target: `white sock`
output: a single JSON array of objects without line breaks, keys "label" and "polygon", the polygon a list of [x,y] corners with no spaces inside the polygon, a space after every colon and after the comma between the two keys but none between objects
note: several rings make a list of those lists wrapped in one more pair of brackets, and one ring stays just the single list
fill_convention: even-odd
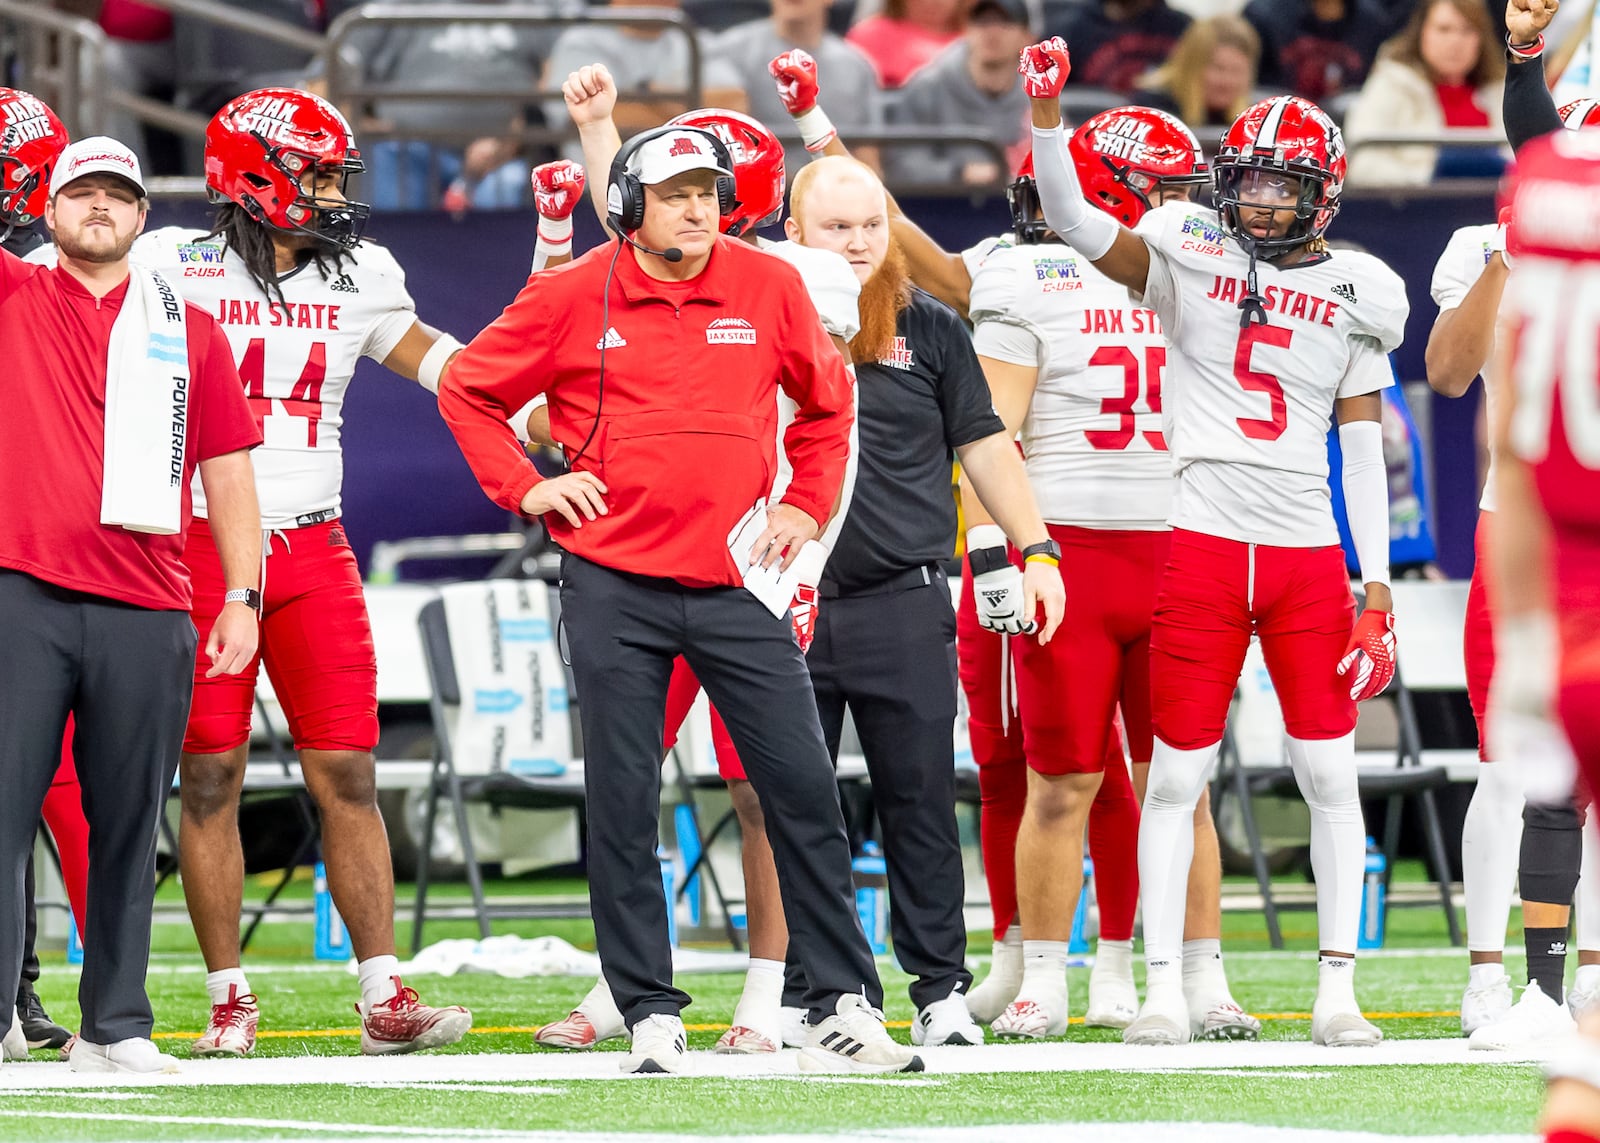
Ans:
[{"label": "white sock", "polygon": [[1583,828],[1583,855],[1580,878],[1575,895],[1577,949],[1583,951],[1600,951],[1600,829],[1597,825],[1595,812],[1592,807]]},{"label": "white sock", "polygon": [[575,1009],[582,1013],[600,1034],[614,1033],[624,1027],[623,1017],[615,1002],[605,978],[601,976]]},{"label": "white sock", "polygon": [[1469,965],[1469,986],[1473,988],[1481,988],[1490,987],[1509,978],[1502,962],[1487,962]]},{"label": "white sock", "polygon": [[1193,813],[1216,760],[1220,743],[1196,750],[1180,750],[1156,739],[1139,826],[1138,855],[1146,962],[1152,971],[1169,962],[1176,971],[1181,953],[1189,871],[1193,856]]},{"label": "white sock", "polygon": [[1462,862],[1468,950],[1472,952],[1503,952],[1517,872],[1522,824],[1523,792],[1513,764],[1489,762],[1477,766],[1477,784],[1467,809],[1462,834]]},{"label": "white sock", "polygon": [[225,1004],[230,998],[230,986],[236,987],[238,997],[250,994],[250,988],[246,976],[240,966],[206,974],[205,985],[211,1005]]},{"label": "white sock", "polygon": [[364,1007],[368,1010],[393,998],[398,993],[399,961],[395,955],[380,955],[358,962],[358,974]]},{"label": "white sock", "polygon": [[1223,965],[1220,939],[1205,938],[1183,942],[1183,982],[1186,995],[1207,1004],[1231,1000]]},{"label": "white sock", "polygon": [[785,963],[781,960],[758,959],[753,957],[749,960],[744,987],[732,1017],[732,1025],[751,1029],[777,1042],[781,1041],[780,1015]]},{"label": "white sock", "polygon": [[1287,748],[1296,781],[1311,813],[1311,858],[1317,893],[1319,948],[1354,953],[1358,943],[1362,889],[1365,872],[1366,835],[1358,791],[1353,732],[1333,740],[1303,740],[1287,737]]},{"label": "white sock", "polygon": [[1019,995],[1036,1000],[1047,1000],[1065,996],[1067,990],[1066,973],[1070,944],[1065,941],[1040,941],[1024,939],[1022,943],[1023,959],[1022,983]]},{"label": "white sock", "polygon": [[1132,940],[1118,941],[1099,939],[1096,943],[1095,962],[1092,973],[1120,977],[1131,977],[1132,967]]},{"label": "white sock", "polygon": [[1344,1010],[1360,1011],[1356,1001],[1353,986],[1355,963],[1353,959],[1321,957],[1319,961],[1319,978],[1316,1002],[1317,1007],[1332,1007]]}]

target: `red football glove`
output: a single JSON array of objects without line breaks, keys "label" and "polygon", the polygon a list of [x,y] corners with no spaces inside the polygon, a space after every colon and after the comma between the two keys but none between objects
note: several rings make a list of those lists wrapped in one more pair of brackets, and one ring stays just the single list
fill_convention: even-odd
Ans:
[{"label": "red football glove", "polygon": [[1387,688],[1395,674],[1396,643],[1392,613],[1369,609],[1359,617],[1346,653],[1338,664],[1338,674],[1349,682],[1351,698],[1360,701],[1375,697]]},{"label": "red football glove", "polygon": [[779,96],[791,117],[798,117],[810,111],[816,106],[819,95],[819,86],[816,61],[809,53],[801,49],[793,49],[770,60],[768,69],[776,84]]},{"label": "red football glove", "polygon": [[1071,66],[1067,45],[1061,37],[1056,36],[1023,49],[1020,55],[1019,68],[1027,95],[1031,98],[1058,98],[1070,74]]},{"label": "red football glove", "polygon": [[803,654],[807,652],[813,641],[815,632],[815,625],[819,607],[819,594],[816,586],[801,583],[797,588],[790,610],[792,626],[795,639]]},{"label": "red football glove", "polygon": [[538,165],[530,174],[536,209],[542,218],[556,221],[568,219],[583,196],[586,183],[586,172],[581,164],[568,160],[561,160]]}]

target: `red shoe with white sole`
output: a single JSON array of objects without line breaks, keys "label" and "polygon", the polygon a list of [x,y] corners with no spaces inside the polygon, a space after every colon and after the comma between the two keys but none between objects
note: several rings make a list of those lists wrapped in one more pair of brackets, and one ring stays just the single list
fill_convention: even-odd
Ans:
[{"label": "red shoe with white sole", "polygon": [[366,1010],[362,1004],[356,1006],[362,1018],[361,1051],[367,1055],[403,1054],[445,1046],[459,1041],[472,1026],[471,1013],[462,1006],[432,1007],[422,1004],[415,990],[403,985],[399,977],[393,977],[397,992],[395,996]]}]

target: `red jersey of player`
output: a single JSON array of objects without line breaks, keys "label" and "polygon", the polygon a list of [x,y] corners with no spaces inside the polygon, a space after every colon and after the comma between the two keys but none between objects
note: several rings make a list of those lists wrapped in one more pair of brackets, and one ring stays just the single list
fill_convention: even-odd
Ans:
[{"label": "red jersey of player", "polygon": [[[1311,814],[1322,959],[1311,1030],[1314,1043],[1344,1046],[1376,1044],[1382,1035],[1361,1013],[1352,984],[1366,841],[1355,771],[1356,702],[1381,692],[1393,676],[1394,636],[1389,612],[1387,487],[1382,455],[1380,390],[1392,383],[1386,354],[1399,343],[1408,307],[1402,282],[1370,255],[1329,252],[1321,238],[1338,208],[1346,157],[1339,129],[1319,108],[1293,96],[1262,101],[1234,121],[1213,167],[1218,211],[1173,204],[1149,212],[1131,232],[1086,203],[1066,152],[1057,96],[1070,66],[1065,44],[1057,38],[1024,50],[1021,68],[1033,105],[1035,167],[1047,221],[1056,233],[1160,316],[1169,347],[1163,424],[1176,475],[1171,558],[1162,582],[1151,638],[1151,690],[1156,739],[1139,840],[1148,983],[1146,1001],[1124,1037],[1146,1043],[1188,1041],[1191,1028],[1182,988],[1182,935],[1192,848],[1191,815],[1216,761],[1227,712],[1251,636],[1258,635],[1284,709],[1289,759]],[[1340,423],[1346,499],[1368,601],[1359,625],[1329,505],[1325,433],[1334,416]]]}]

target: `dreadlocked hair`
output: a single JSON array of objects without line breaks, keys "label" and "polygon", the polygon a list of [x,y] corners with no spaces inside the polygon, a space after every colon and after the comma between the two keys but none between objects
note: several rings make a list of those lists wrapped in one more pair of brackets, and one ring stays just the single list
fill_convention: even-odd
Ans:
[{"label": "dreadlocked hair", "polygon": [[[226,247],[238,254],[252,280],[270,300],[286,305],[277,266],[277,256],[273,239],[274,228],[255,219],[243,208],[232,201],[218,205],[208,237],[221,237]],[[324,280],[339,274],[350,251],[317,243],[296,252],[297,267],[307,261],[314,261]]]}]

